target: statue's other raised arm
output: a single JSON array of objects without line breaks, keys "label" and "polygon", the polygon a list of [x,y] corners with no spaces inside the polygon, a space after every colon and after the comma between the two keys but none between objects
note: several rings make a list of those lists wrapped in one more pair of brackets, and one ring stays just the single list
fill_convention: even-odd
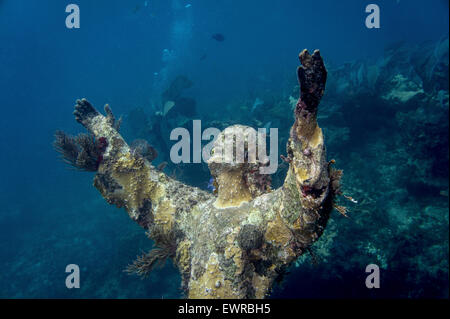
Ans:
[{"label": "statue's other raised arm", "polygon": [[324,93],[327,76],[327,72],[320,53],[317,49],[311,56],[306,49],[298,55],[302,65],[297,69],[297,73],[300,87],[300,95],[294,112],[295,120],[290,132],[290,136],[287,146],[287,156],[285,160],[289,162],[289,169],[283,187],[284,199],[285,206],[281,213],[283,218],[294,232],[298,248],[302,250],[307,247],[320,236],[327,221],[332,208],[334,194],[338,192],[340,171],[333,171],[326,159],[326,152],[322,130],[317,123],[317,114],[320,101]]},{"label": "statue's other raised arm", "polygon": [[[207,194],[197,189],[182,184],[170,178],[153,166],[146,156],[142,155],[142,148],[148,148],[143,152],[148,154],[154,151],[148,144],[141,147],[140,152],[128,146],[118,131],[119,123],[114,117],[108,105],[105,106],[106,117],[96,110],[85,98],[76,102],[74,114],[77,121],[83,125],[89,132],[72,138],[60,131],[56,133],[55,147],[61,153],[64,160],[79,169],[97,172],[94,179],[94,185],[108,202],[119,207],[124,207],[132,219],[146,229],[152,229],[155,225],[160,233],[172,233],[176,221],[177,213],[185,207],[191,206],[198,201],[208,198]],[[188,200],[191,205],[186,205]]]}]

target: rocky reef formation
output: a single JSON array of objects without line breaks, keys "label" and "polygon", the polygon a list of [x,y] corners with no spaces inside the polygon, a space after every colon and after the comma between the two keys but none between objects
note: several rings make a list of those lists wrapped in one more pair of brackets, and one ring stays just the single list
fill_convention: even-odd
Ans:
[{"label": "rocky reef formation", "polygon": [[[393,150],[405,152],[402,156],[407,162],[408,172],[400,185],[414,181],[424,189],[432,187],[445,188],[448,177],[448,112],[449,108],[448,35],[438,42],[415,46],[403,43],[388,47],[383,57],[374,62],[359,61],[331,70],[326,102],[332,112],[325,111],[321,116],[327,126],[335,128],[334,133],[342,132],[356,146],[367,142],[370,134],[378,133],[391,135]],[[347,148],[349,145],[337,140],[333,146]]]},{"label": "rocky reef formation", "polygon": [[[287,155],[285,159],[289,166],[287,174],[282,186],[272,191],[263,177],[248,173],[266,163],[261,158],[255,163],[230,164],[220,160],[214,152],[208,163],[218,186],[218,196],[178,182],[154,167],[150,161],[152,153],[149,147],[140,143],[141,152],[133,151],[118,132],[111,118],[111,111],[106,118],[101,114],[85,99],[77,101],[74,112],[76,119],[97,139],[107,141],[93,183],[108,203],[125,208],[131,219],[146,229],[158,248],[141,257],[127,269],[146,275],[161,260],[171,257],[182,275],[182,287],[188,298],[263,298],[270,294],[273,284],[297,258],[305,252],[323,233],[333,206],[335,196],[340,194],[339,180],[341,175],[331,167],[332,162],[327,162],[323,133],[317,122],[318,105],[324,93],[327,74],[320,52],[316,51],[311,55],[305,50],[299,55],[302,66],[297,69],[301,95],[295,106],[294,121],[287,144]],[[212,150],[217,150],[219,138]]]},{"label": "rocky reef formation", "polygon": [[[448,297],[448,271],[449,261],[448,218],[449,106],[448,102],[449,86],[448,67],[449,47],[448,36],[444,36],[440,41],[418,45],[400,43],[387,47],[383,56],[373,61],[355,61],[329,69],[327,92],[318,116],[327,138],[328,151],[346,172],[343,181],[346,193],[351,194],[359,203],[350,205],[349,219],[331,219],[324,234],[313,248],[318,264],[310,265],[311,258],[305,254],[298,261],[299,270],[292,269],[292,281],[306,281],[312,272],[316,277],[314,292],[309,292],[308,296],[320,297],[344,295],[359,297]],[[354,278],[360,280],[365,268],[370,262],[380,265],[383,285],[379,291],[369,291]],[[284,287],[276,296],[306,296],[287,282]]]}]

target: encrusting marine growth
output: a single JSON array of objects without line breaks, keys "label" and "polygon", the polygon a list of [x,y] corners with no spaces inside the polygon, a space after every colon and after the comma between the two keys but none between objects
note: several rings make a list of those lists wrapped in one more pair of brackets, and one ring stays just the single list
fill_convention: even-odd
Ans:
[{"label": "encrusting marine growth", "polygon": [[[256,171],[250,165],[264,165],[246,163],[233,165],[221,163],[213,155],[207,162],[217,185],[218,196],[181,183],[169,177],[150,163],[156,151],[141,142],[138,151],[130,148],[118,132],[118,126],[108,105],[106,109],[107,117],[100,114],[86,99],[78,100],[74,112],[77,121],[83,125],[92,136],[88,146],[60,132],[56,134],[55,146],[67,162],[79,168],[97,171],[93,183],[108,203],[125,208],[131,218],[149,232],[149,237],[155,240],[156,249],[138,258],[127,270],[145,275],[157,264],[171,257],[181,273],[183,290],[188,298],[264,298],[269,294],[274,281],[282,275],[288,266],[309,248],[323,232],[334,205],[335,195],[341,195],[339,182],[342,172],[331,167],[332,161],[327,163],[323,134],[316,121],[318,106],[324,93],[327,73],[318,49],[311,55],[305,49],[299,56],[302,65],[298,69],[298,78],[300,85],[300,97],[295,108],[295,119],[287,146],[287,157],[282,158],[289,163],[289,169],[282,188],[270,190],[268,177],[248,173]],[[78,160],[83,153],[89,164],[86,168]]]}]

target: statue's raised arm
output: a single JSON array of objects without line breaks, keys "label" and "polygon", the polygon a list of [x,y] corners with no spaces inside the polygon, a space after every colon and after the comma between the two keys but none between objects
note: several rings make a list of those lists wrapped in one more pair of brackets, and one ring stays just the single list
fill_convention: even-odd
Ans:
[{"label": "statue's raised arm", "polygon": [[151,161],[155,156],[155,151],[150,145],[141,143],[137,148],[131,148],[124,140],[118,131],[120,122],[115,119],[109,106],[105,105],[105,116],[95,109],[85,98],[76,102],[74,114],[76,120],[88,130],[89,134],[83,134],[77,137],[68,136],[59,130],[56,134],[55,146],[65,161],[82,170],[95,171],[94,185],[108,202],[119,207],[124,207],[131,218],[146,229],[152,230],[172,236],[176,222],[176,211],[197,202],[212,197],[209,193],[182,184],[170,178],[160,170],[151,165]]},{"label": "statue's raised arm", "polygon": [[298,57],[302,65],[298,67],[297,74],[300,87],[300,95],[294,111],[295,120],[290,132],[290,136],[287,145],[287,156],[285,160],[289,162],[289,169],[283,187],[282,186],[285,206],[281,213],[284,219],[296,234],[297,246],[304,250],[320,236],[325,226],[332,208],[334,196],[339,193],[339,180],[342,172],[329,167],[332,163],[326,161],[326,150],[322,131],[317,122],[318,107],[325,90],[327,72],[322,57],[317,49],[311,56],[307,50],[303,50]]}]

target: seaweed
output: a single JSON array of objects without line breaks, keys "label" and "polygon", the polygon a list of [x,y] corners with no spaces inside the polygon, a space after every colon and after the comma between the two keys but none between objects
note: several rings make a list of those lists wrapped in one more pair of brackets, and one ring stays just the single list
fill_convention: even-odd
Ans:
[{"label": "seaweed", "polygon": [[60,155],[63,161],[75,168],[81,170],[94,172],[97,171],[100,164],[103,160],[103,154],[107,146],[107,140],[103,137],[96,139],[92,134],[80,134],[76,136],[67,135],[65,132],[59,130],[55,132],[55,139],[53,143],[54,148]]},{"label": "seaweed", "polygon": [[[156,231],[152,236],[155,241],[155,248],[146,253],[139,256],[137,258],[132,264],[128,265],[124,271],[130,274],[135,274],[139,276],[143,279],[148,277],[151,272],[155,267],[159,268],[163,267],[167,259],[173,258],[175,256],[177,247],[175,238],[173,233],[166,234],[160,231]],[[149,233],[146,234],[150,237]]]}]

